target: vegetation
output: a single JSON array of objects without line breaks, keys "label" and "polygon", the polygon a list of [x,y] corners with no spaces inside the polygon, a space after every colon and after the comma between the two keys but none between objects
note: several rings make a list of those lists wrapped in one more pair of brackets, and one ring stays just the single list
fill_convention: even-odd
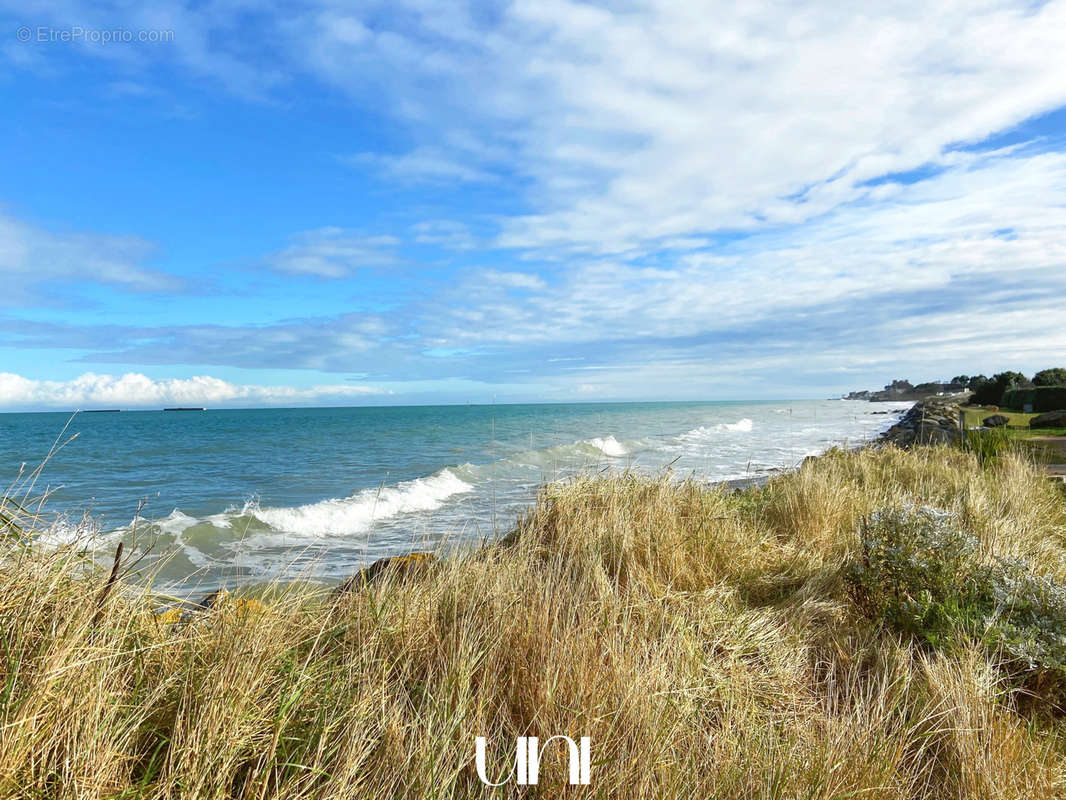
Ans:
[{"label": "vegetation", "polygon": [[[1021,410],[1024,395],[1024,402],[1032,403],[1034,395],[1021,393],[1020,389],[1032,392],[1034,386],[1041,395],[1041,405],[1046,407],[1038,408],[1034,406],[1034,410],[1057,410],[1063,406],[1057,405],[1066,395],[1066,368],[1049,368],[1037,372],[1030,381],[1023,373],[1007,371],[996,374],[990,379],[982,375],[971,376],[961,375],[954,378],[951,383],[965,386],[973,392],[971,399],[973,403],[980,405],[1006,405]],[[1056,393],[1047,393],[1051,386],[1062,391]]]},{"label": "vegetation", "polygon": [[990,448],[997,452],[1005,446],[1006,441],[1019,448],[1029,457],[1037,461],[1047,463],[1066,463],[1066,428],[1052,428],[1030,429],[1029,421],[1038,414],[1009,411],[994,407],[969,407],[963,408],[967,428],[978,428],[989,415],[998,414],[1008,418],[1008,424],[1003,428],[981,431],[969,431],[962,445],[974,452]]},{"label": "vegetation", "polygon": [[966,430],[959,442],[961,449],[974,454],[978,462],[982,467],[986,467],[993,463],[1006,453],[1019,450],[1018,441],[1010,436],[1010,432],[1003,428]]},{"label": "vegetation", "polygon": [[982,425],[985,418],[995,414],[1001,415],[1009,419],[1007,424],[1010,428],[1028,430],[1029,420],[1037,414],[1016,412],[996,407],[967,406],[963,410],[967,427],[978,427]]},{"label": "vegetation", "polygon": [[1033,386],[1011,389],[1005,392],[1002,399],[1002,404],[1010,408],[1021,410],[1030,410],[1037,413],[1066,409],[1066,386]]},{"label": "vegetation", "polygon": [[[26,798],[399,798],[534,797],[663,798],[1005,798],[1062,796],[1066,766],[1061,687],[1066,553],[1066,505],[1062,494],[1025,460],[1007,449],[985,459],[947,448],[832,451],[761,488],[736,493],[695,483],[620,475],[550,485],[505,541],[442,563],[413,580],[387,576],[335,598],[318,589],[275,587],[262,605],[225,598],[184,622],[160,611],[150,587],[125,586],[102,593],[108,573],[89,570],[75,548],[49,550],[6,538],[0,593],[0,796]],[[546,753],[539,787],[485,789],[473,769],[474,736],[488,736],[491,770],[503,777],[517,736],[563,734],[593,739],[591,786],[569,787],[564,759]]]},{"label": "vegetation", "polygon": [[[896,379],[884,387],[884,391],[851,392],[849,399],[891,400],[904,398],[919,399],[940,394],[951,394],[970,390],[972,402],[978,405],[1009,405],[1022,411],[1022,406],[1006,402],[1007,395],[1023,390],[1036,391],[1036,395],[1025,395],[1027,403],[1032,401],[1032,397],[1040,396],[1041,409],[1034,406],[1035,411],[1060,410],[1066,394],[1066,368],[1049,368],[1037,372],[1031,380],[1021,373],[1014,371],[1004,371],[989,378],[982,374],[974,375],[959,374],[947,382],[924,382],[915,386],[905,379]],[[1016,399],[1023,397],[1015,394]]]},{"label": "vegetation", "polygon": [[1001,405],[1005,392],[1023,386],[1029,385],[1028,379],[1021,373],[1010,371],[1006,371],[995,375],[986,381],[978,381],[973,387],[972,403],[986,405]]},{"label": "vegetation", "polygon": [[1062,387],[1066,386],[1066,368],[1053,368],[1039,371],[1033,376],[1032,383],[1036,386],[1052,387],[1053,386]]},{"label": "vegetation", "polygon": [[1057,706],[1066,683],[1066,583],[1036,574],[1025,559],[1005,558],[993,554],[982,557],[982,545],[977,536],[966,530],[956,515],[929,507],[909,507],[879,511],[864,522],[860,558],[850,567],[849,578],[855,598],[868,615],[936,650],[956,648],[963,641],[981,647],[990,661],[1020,685],[1034,685],[1046,700],[1054,692]]}]

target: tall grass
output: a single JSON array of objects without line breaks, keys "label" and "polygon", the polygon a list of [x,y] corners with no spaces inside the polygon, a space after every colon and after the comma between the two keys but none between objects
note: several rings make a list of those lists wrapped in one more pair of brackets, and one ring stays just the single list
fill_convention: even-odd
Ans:
[{"label": "tall grass", "polygon": [[[879,509],[921,504],[953,512],[990,556],[1023,559],[1048,580],[1066,580],[1066,510],[1062,497],[1020,457],[1007,453],[982,468],[974,454],[941,448],[830,453],[761,488],[735,493],[690,482],[619,476],[545,486],[536,505],[504,540],[411,581],[384,580],[337,597],[305,589],[277,590],[265,605],[224,601],[180,624],[158,616],[150,587],[122,587],[100,598],[107,572],[87,572],[75,551],[6,546],[0,571],[0,796],[49,798],[465,798],[469,797],[734,798],[1048,798],[1064,793],[1066,754],[1056,711],[1023,700],[986,651],[961,640],[955,647],[930,648],[865,615],[848,593],[847,568],[860,554],[861,522]],[[517,736],[591,736],[594,755],[590,787],[569,787],[565,760],[546,754],[538,787],[486,789],[474,770],[474,737],[489,737],[491,770],[503,778]]]}]

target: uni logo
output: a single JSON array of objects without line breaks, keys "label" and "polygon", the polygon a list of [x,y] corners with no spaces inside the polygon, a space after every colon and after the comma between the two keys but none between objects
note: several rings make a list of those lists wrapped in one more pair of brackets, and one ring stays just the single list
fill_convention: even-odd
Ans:
[{"label": "uni logo", "polygon": [[574,785],[586,785],[590,784],[591,750],[590,737],[580,737],[578,745],[569,736],[555,735],[544,741],[543,746],[539,746],[538,737],[518,737],[516,744],[515,769],[502,781],[493,784],[486,775],[486,737],[476,736],[475,764],[480,781],[489,786],[502,786],[515,776],[517,785],[536,785],[538,782],[540,759],[546,746],[556,740],[564,740],[568,744],[569,766],[569,784]]}]

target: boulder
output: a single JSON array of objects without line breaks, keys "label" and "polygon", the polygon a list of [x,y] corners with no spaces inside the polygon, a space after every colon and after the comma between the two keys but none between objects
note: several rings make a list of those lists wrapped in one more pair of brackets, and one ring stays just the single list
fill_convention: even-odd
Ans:
[{"label": "boulder", "polygon": [[956,441],[960,435],[958,424],[959,407],[957,403],[940,398],[929,398],[914,405],[901,416],[898,422],[882,435],[882,440],[905,448],[917,444],[946,444]]},{"label": "boulder", "polygon": [[1066,428],[1066,410],[1058,410],[1041,414],[1031,419],[1029,424],[1030,428]]},{"label": "boulder", "polygon": [[254,598],[237,596],[222,588],[205,596],[197,605],[201,609],[222,612],[236,611],[239,615],[260,614],[266,612],[266,606],[260,601]]},{"label": "boulder", "polygon": [[950,444],[959,438],[959,433],[956,427],[944,425],[940,422],[925,421],[916,428],[914,441],[919,444]]},{"label": "boulder", "polygon": [[372,563],[369,567],[363,569],[336,588],[335,594],[342,595],[356,588],[389,578],[399,581],[406,581],[425,575],[439,562],[433,553],[414,552],[407,555],[382,558]]},{"label": "boulder", "polygon": [[998,414],[993,414],[983,419],[982,424],[986,427],[992,428],[1005,426],[1009,423],[1009,419],[1006,416]]}]

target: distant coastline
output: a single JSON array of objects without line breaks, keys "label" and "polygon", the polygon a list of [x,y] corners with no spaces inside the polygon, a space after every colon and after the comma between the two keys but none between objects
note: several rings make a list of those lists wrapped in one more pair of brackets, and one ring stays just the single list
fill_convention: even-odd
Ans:
[{"label": "distant coastline", "polygon": [[921,401],[930,397],[947,397],[962,400],[969,396],[971,390],[965,382],[954,381],[938,382],[926,382],[915,385],[904,379],[893,381],[880,390],[865,390],[853,391],[844,396],[844,399],[877,402]]}]

